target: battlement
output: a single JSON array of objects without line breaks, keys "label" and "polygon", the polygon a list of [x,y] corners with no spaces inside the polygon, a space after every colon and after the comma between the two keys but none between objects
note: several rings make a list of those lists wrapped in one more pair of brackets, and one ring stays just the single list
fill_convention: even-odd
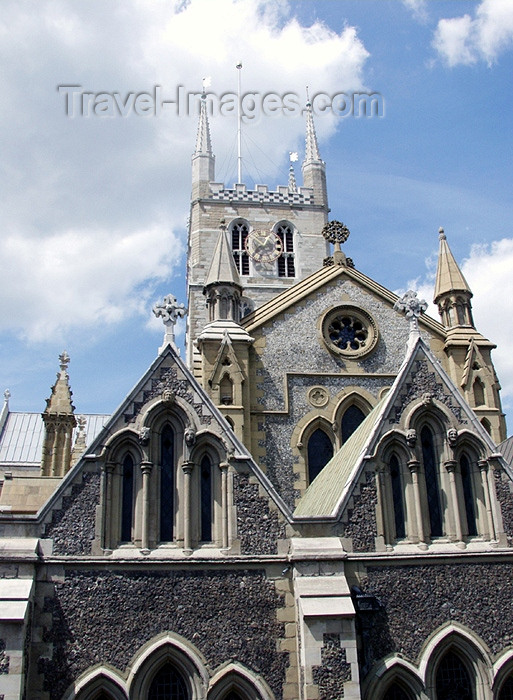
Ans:
[{"label": "battlement", "polygon": [[275,191],[269,191],[268,185],[256,185],[255,190],[248,190],[245,184],[235,184],[233,188],[226,189],[224,184],[211,182],[210,187],[211,194],[210,198],[217,201],[230,201],[285,204],[293,205],[314,204],[314,193],[312,188],[299,187],[297,191],[293,191],[287,186],[278,186]]}]

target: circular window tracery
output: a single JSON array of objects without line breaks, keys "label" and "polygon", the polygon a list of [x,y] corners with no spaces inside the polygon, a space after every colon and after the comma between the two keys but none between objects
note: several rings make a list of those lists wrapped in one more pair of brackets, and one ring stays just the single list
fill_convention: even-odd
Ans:
[{"label": "circular window tracery", "polygon": [[330,350],[347,357],[360,357],[372,351],[377,343],[378,335],[377,327],[373,319],[367,312],[352,306],[341,306],[328,312],[322,321],[322,334],[324,341]]}]

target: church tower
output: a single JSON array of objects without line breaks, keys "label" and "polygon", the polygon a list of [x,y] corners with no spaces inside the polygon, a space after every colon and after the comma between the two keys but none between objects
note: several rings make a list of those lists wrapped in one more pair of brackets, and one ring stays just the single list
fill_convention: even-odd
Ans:
[{"label": "church tower", "polygon": [[229,246],[238,277],[237,283],[240,287],[241,316],[247,314],[322,267],[323,260],[329,253],[329,245],[321,233],[328,216],[325,163],[320,158],[311,105],[307,102],[305,158],[302,168],[303,186],[297,187],[292,166],[287,183],[272,191],[264,183],[250,190],[245,183],[235,183],[231,189],[215,181],[215,158],[213,154],[209,126],[206,95],[202,96],[195,154],[192,158],[192,191],[188,246],[187,283],[189,305],[187,324],[187,362],[197,377],[199,373],[199,357],[194,343],[209,320],[209,307],[212,302],[211,293],[206,302],[204,291],[206,285],[213,291],[212,264],[219,241],[219,231],[221,224],[227,229],[222,241]]}]

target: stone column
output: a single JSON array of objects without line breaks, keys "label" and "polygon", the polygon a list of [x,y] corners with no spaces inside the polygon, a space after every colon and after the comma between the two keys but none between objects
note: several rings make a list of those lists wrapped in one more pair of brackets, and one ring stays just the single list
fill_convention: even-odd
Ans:
[{"label": "stone column", "polygon": [[150,477],[153,466],[153,463],[149,461],[142,461],[140,466],[142,474],[142,527],[141,548],[142,554],[149,554],[149,528],[150,506]]},{"label": "stone column", "polygon": [[184,475],[184,505],[183,509],[184,515],[184,552],[188,553],[192,553],[191,540],[191,508],[190,504],[191,488],[191,475],[194,467],[194,463],[190,461],[187,461],[182,464],[182,468]]},{"label": "stone column", "polygon": [[228,516],[228,462],[223,462],[218,465],[221,471],[221,523],[222,545],[222,549],[229,549]]},{"label": "stone column", "polygon": [[387,550],[390,551],[393,549],[392,544],[391,530],[389,522],[389,515],[387,505],[388,500],[387,495],[387,488],[385,470],[383,466],[378,469],[377,490],[377,501],[379,505],[377,513],[377,537],[383,540]]},{"label": "stone column", "polygon": [[488,462],[485,460],[478,460],[478,466],[481,474],[481,478],[484,495],[488,524],[490,540],[494,540],[498,537],[496,535],[492,508],[488,477]]},{"label": "stone column", "polygon": [[460,510],[455,476],[455,472],[457,464],[456,460],[447,460],[444,464],[449,475],[450,486],[452,506],[454,515],[455,525],[455,533],[457,544],[460,548],[465,548],[465,544],[463,540]]},{"label": "stone column", "polygon": [[419,547],[422,549],[427,549],[427,546],[425,542],[425,537],[423,523],[421,502],[418,475],[420,464],[418,460],[414,459],[408,461],[408,467],[412,477],[412,483],[414,495],[415,510],[417,523],[417,530],[419,541]]},{"label": "stone column", "polygon": [[104,540],[103,544],[105,550],[111,550],[113,547],[113,534],[112,491],[113,473],[116,465],[112,462],[108,462],[104,464],[105,482],[105,499],[104,522]]}]

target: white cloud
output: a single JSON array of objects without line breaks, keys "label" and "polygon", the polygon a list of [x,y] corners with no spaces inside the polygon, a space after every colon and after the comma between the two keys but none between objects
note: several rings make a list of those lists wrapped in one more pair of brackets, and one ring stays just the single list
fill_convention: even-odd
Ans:
[{"label": "white cloud", "polygon": [[436,30],[433,42],[434,47],[450,67],[460,64],[469,65],[483,60],[490,65],[496,61],[500,53],[513,46],[513,3],[509,0],[484,0],[477,8],[473,18],[468,14],[458,17],[440,20]]},{"label": "white cloud", "polygon": [[427,3],[426,0],[403,0],[403,4],[412,12],[414,18],[423,23],[427,21],[428,19]]},{"label": "white cloud", "polygon": [[[64,96],[57,91],[57,85],[77,84],[92,92],[141,92],[161,84],[165,99],[173,99],[179,84],[189,91],[200,90],[203,76],[212,75],[212,89],[220,93],[237,90],[236,61],[243,60],[243,90],[262,92],[297,92],[303,101],[307,83],[312,90],[334,93],[363,87],[363,69],[368,55],[354,28],[347,26],[338,34],[320,22],[304,27],[293,16],[288,2],[228,0],[154,3],[149,0],[76,3],[3,0],[0,21],[0,85],[4,98],[0,106],[0,127],[5,138],[0,173],[0,210],[2,218],[0,312],[0,330],[31,340],[49,339],[56,334],[128,318],[149,307],[155,280],[169,279],[183,250],[190,189],[190,159],[197,129],[197,117],[179,116],[169,107],[158,117],[65,117]],[[244,129],[244,140],[254,143],[251,161],[245,148],[245,174],[286,182],[289,151],[302,150],[304,122],[302,118],[256,120]],[[234,150],[236,127],[234,118],[218,117],[211,120],[212,139],[218,162],[217,179],[232,178],[237,161],[228,162],[222,155]],[[337,118],[327,116],[316,120],[321,140],[335,131]],[[264,152],[275,155],[272,163]]]}]

